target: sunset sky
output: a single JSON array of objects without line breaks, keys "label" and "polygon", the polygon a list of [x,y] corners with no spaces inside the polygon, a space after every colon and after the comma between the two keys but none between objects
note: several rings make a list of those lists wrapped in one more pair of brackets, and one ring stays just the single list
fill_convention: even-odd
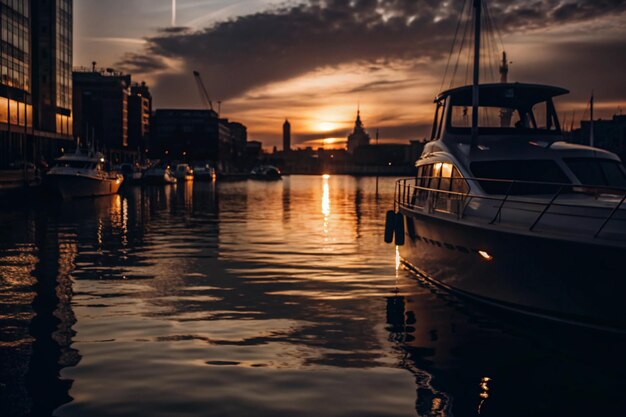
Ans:
[{"label": "sunset sky", "polygon": [[[458,20],[464,1],[405,0],[108,0],[83,0],[75,2],[75,66],[89,66],[93,60],[101,67],[111,67],[131,73],[135,82],[145,80],[152,88],[156,108],[173,107],[201,108],[201,104],[192,74],[193,69],[200,71],[214,101],[222,100],[222,116],[248,125],[250,140],[261,140],[267,148],[280,145],[282,124],[286,116],[291,120],[295,146],[341,146],[353,124],[358,102],[366,128],[373,134],[378,127],[382,141],[399,142],[422,138],[428,134],[433,111],[432,100],[441,87],[445,68]],[[510,80],[560,85],[573,92],[557,102],[561,116],[569,126],[574,109],[577,120],[582,117],[592,90],[595,94],[598,116],[608,118],[626,106],[626,1],[597,0],[497,1],[488,1],[492,16],[501,33],[502,41],[511,61]]]}]

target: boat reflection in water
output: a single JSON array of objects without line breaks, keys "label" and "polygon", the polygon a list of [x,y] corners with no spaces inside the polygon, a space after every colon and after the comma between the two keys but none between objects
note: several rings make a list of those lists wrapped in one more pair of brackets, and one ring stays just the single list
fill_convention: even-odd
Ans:
[{"label": "boat reflection in water", "polygon": [[530,325],[498,320],[420,281],[397,265],[395,249],[380,241],[384,211],[394,192],[394,179],[380,179],[380,196],[375,195],[376,179],[341,176],[286,176],[281,182],[206,182],[127,189],[119,196],[69,202],[0,215],[6,227],[0,230],[1,326],[0,416],[22,416],[34,409],[39,415],[72,416],[321,416],[475,416],[530,415],[575,415],[579,410],[594,415],[619,415],[625,404],[620,394],[624,368],[619,362],[624,345],[582,335],[552,343],[559,331],[525,332]]}]

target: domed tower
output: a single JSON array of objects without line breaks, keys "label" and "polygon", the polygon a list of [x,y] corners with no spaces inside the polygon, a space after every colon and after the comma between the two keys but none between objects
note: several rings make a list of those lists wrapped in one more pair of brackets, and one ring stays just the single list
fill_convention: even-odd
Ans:
[{"label": "domed tower", "polygon": [[357,112],[357,117],[355,122],[355,126],[353,131],[348,137],[348,152],[354,155],[354,151],[359,147],[369,145],[370,141],[370,136],[365,130],[362,122],[360,116],[360,109]]}]

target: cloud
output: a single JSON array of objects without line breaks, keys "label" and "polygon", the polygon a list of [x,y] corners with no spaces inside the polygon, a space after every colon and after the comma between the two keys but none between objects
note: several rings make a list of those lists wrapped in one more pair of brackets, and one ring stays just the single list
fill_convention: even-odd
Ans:
[{"label": "cloud", "polygon": [[[169,29],[146,39],[148,43],[143,53],[125,55],[119,65],[141,73],[163,71],[165,64],[157,64],[163,58],[183,62],[184,76],[193,69],[201,71],[214,95],[224,98],[236,96],[255,87],[298,76],[317,68],[334,66],[349,62],[361,62],[365,65],[381,60],[396,61],[422,60],[427,62],[439,59],[447,54],[462,2],[457,0],[451,2],[402,0],[312,0],[306,3],[240,17],[218,23],[207,29],[196,31],[183,28]],[[492,16],[497,16],[499,25],[509,31],[523,31],[546,27],[551,25],[593,20],[607,15],[624,14],[624,1],[572,1],[552,0],[521,3],[513,0],[492,2],[490,7]]]}]

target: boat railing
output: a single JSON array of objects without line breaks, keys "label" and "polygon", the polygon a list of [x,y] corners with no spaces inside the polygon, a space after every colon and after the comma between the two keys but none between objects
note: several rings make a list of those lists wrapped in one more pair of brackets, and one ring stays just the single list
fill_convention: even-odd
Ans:
[{"label": "boat railing", "polygon": [[[575,221],[582,218],[591,219],[597,222],[596,227],[592,227],[587,231],[595,238],[599,237],[610,222],[618,220],[626,221],[626,216],[616,216],[622,207],[626,207],[626,189],[614,187],[542,182],[472,178],[411,177],[397,180],[396,185],[394,207],[431,214],[440,214],[454,217],[460,221],[468,216],[468,208],[474,202],[493,202],[492,212],[485,220],[487,224],[512,224],[518,221],[517,226],[525,227],[529,231],[534,231],[546,216],[557,214],[567,215]],[[523,211],[525,215],[521,216],[526,223],[519,224],[519,218],[502,219],[505,209],[516,208],[518,212]],[[601,204],[589,204],[590,199],[562,198],[566,195],[571,197],[578,195],[593,196],[597,201],[604,196]],[[501,192],[480,194],[471,192],[471,184],[475,189],[477,185],[482,189],[489,188]],[[437,188],[426,185],[435,180],[439,185],[443,179],[447,189]],[[476,219],[476,212],[471,218]]]}]

